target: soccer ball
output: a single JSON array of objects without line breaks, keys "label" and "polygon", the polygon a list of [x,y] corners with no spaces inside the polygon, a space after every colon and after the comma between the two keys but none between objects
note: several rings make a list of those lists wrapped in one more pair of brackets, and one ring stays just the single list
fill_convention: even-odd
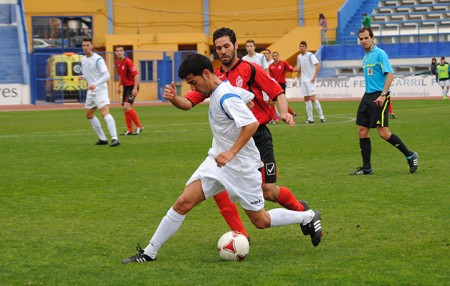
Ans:
[{"label": "soccer ball", "polygon": [[249,244],[248,240],[245,235],[239,232],[233,231],[229,231],[221,236],[218,242],[217,250],[221,259],[227,261],[240,261],[245,259],[249,252]]}]

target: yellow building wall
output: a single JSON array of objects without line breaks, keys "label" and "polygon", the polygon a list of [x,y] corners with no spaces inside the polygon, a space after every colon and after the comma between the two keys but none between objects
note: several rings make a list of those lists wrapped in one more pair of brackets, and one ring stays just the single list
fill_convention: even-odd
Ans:
[{"label": "yellow building wall", "polygon": [[[300,40],[307,40],[309,51],[315,51],[320,45],[320,29],[318,25],[318,17],[321,12],[326,16],[328,24],[327,38],[331,39],[335,38],[335,31],[337,24],[337,12],[346,0],[304,0],[304,27],[298,27],[298,0],[256,1],[229,0],[225,1],[209,1],[209,7],[210,35],[204,35],[203,18],[203,1],[168,0],[112,0],[113,6],[113,19],[114,35],[108,35],[108,28],[107,1],[77,0],[65,1],[43,0],[24,0],[24,6],[30,39],[32,35],[31,17],[36,16],[93,16],[93,37],[95,49],[104,49],[108,52],[112,52],[115,45],[132,45],[135,52],[150,51],[177,51],[181,44],[196,48],[199,53],[209,56],[210,50],[213,50],[212,35],[215,30],[224,26],[232,28],[236,32],[241,51],[245,51],[244,46],[245,41],[250,38],[256,41],[258,50],[270,46],[280,52],[280,56],[295,65],[295,58],[298,52],[298,44]],[[144,83],[139,86],[141,91],[138,100],[153,100],[157,98],[157,87],[155,83]],[[183,92],[188,90],[189,86],[183,85]],[[135,64],[140,60],[134,57]],[[217,66],[217,60],[212,62]]]}]

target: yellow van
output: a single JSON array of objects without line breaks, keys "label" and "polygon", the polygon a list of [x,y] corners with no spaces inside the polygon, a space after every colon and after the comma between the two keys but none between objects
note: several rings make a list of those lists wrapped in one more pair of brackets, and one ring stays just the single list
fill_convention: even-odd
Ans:
[{"label": "yellow van", "polygon": [[48,102],[53,102],[57,100],[75,99],[81,102],[84,101],[87,88],[87,84],[86,81],[81,81],[77,78],[81,73],[81,58],[82,56],[75,53],[68,52],[60,55],[51,55],[47,61],[47,76],[46,93]]}]

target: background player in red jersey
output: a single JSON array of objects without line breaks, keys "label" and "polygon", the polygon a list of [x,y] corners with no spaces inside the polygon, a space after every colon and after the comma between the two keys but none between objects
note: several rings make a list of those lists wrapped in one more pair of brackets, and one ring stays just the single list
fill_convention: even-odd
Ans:
[{"label": "background player in red jersey", "polygon": [[[280,119],[293,127],[295,123],[293,117],[288,111],[288,102],[280,86],[261,66],[241,60],[237,56],[238,45],[234,31],[228,28],[222,28],[215,31],[213,35],[213,40],[217,54],[222,63],[221,67],[214,70],[218,78],[223,81],[228,80],[232,85],[252,92],[254,95],[252,112],[260,124],[253,137],[260,154],[264,166],[261,168],[263,193],[266,200],[278,203],[289,210],[304,211],[310,209],[304,201],[298,201],[290,189],[286,187],[276,185],[277,171],[272,142],[272,136],[266,124],[270,122],[273,116],[272,110],[263,96],[263,90],[272,101],[278,102],[280,110]],[[249,237],[240,219],[235,203],[231,202],[227,192],[223,192],[214,196],[221,213],[231,230],[238,231]],[[166,85],[163,96],[179,109],[187,110],[204,101],[206,97],[194,89],[183,97],[177,95],[174,83]],[[321,240],[312,243],[316,246]],[[303,231],[304,235],[308,235],[307,231]]]},{"label": "background player in red jersey", "polygon": [[[294,71],[294,67],[293,67],[287,62],[283,60],[280,60],[279,53],[275,51],[272,54],[272,56],[273,62],[268,66],[269,75],[275,79],[282,88],[285,94],[286,92],[286,75],[285,77],[286,72],[292,72]],[[293,115],[295,120],[296,115],[298,114],[295,112],[290,108],[288,108],[289,113]]]},{"label": "background player in red jersey", "polygon": [[[115,63],[118,73],[120,77],[118,89],[117,90],[120,95],[121,91],[121,87],[123,87],[122,100],[122,104],[124,112],[127,129],[123,135],[136,135],[142,132],[143,128],[139,120],[139,118],[135,110],[132,108],[135,98],[138,94],[138,87],[139,79],[138,72],[135,67],[133,63],[129,58],[125,57],[125,52],[123,46],[115,46],[115,54],[117,58]],[[133,132],[133,121],[136,126],[136,130],[137,131]]]}]

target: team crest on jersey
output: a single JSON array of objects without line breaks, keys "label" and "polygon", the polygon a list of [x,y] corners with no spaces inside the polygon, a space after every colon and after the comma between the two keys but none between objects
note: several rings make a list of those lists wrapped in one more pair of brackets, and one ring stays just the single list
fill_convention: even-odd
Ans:
[{"label": "team crest on jersey", "polygon": [[240,87],[240,89],[243,85],[243,80],[241,76],[239,75],[236,79],[236,87]]}]

